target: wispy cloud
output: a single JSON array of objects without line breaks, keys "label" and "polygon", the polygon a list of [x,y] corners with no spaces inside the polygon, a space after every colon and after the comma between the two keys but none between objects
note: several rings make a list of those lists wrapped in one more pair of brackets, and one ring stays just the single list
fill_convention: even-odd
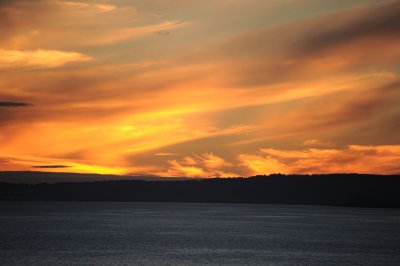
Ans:
[{"label": "wispy cloud", "polygon": [[153,155],[158,156],[176,156],[179,154],[173,153],[164,152],[160,152]]},{"label": "wispy cloud", "polygon": [[183,27],[188,24],[178,20],[175,21],[169,21],[161,22],[157,24],[139,27],[134,27],[122,28],[114,29],[110,30],[104,34],[96,34],[86,41],[83,41],[82,44],[87,45],[104,45],[116,43],[144,36],[151,34],[163,32],[170,30],[179,28]]},{"label": "wispy cloud", "polygon": [[117,8],[116,6],[111,4],[91,3],[80,2],[72,1],[63,1],[65,2],[61,2],[66,6],[71,8],[84,9],[90,9],[101,13],[104,12],[109,12],[114,10]]},{"label": "wispy cloud", "polygon": [[52,50],[35,50],[31,51],[23,50],[0,50],[0,68],[21,67],[39,67],[50,68],[59,67],[72,62],[83,62],[90,61],[92,58],[89,56],[76,52],[72,52]]}]

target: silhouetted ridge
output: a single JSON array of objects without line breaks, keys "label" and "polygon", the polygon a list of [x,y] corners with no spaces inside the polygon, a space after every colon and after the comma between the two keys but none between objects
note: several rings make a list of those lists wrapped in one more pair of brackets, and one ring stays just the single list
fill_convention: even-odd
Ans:
[{"label": "silhouetted ridge", "polygon": [[88,182],[77,182],[35,185],[0,183],[0,200],[67,201],[130,201],[153,202],[180,202],[249,203],[295,204],[314,205],[350,206],[359,207],[400,207],[400,175],[386,176],[380,175],[338,174],[328,175],[281,175],[259,176],[248,178],[211,179],[176,181],[149,181],[135,180]]}]

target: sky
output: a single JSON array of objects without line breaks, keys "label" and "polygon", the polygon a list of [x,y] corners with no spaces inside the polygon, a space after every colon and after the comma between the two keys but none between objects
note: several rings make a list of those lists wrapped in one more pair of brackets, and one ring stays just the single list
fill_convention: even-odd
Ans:
[{"label": "sky", "polygon": [[228,177],[280,173],[286,174],[351,173],[399,174],[400,167],[400,1],[356,0],[337,1],[325,0],[112,0],[107,1],[15,0],[0,0],[0,170],[20,170],[181,177]]}]

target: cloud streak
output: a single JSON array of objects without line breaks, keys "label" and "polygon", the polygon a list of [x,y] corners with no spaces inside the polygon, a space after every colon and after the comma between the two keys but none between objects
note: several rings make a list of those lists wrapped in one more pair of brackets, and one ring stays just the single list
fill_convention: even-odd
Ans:
[{"label": "cloud streak", "polygon": [[19,102],[2,101],[0,101],[0,102],[0,107],[26,107],[31,106],[33,105],[29,103]]},{"label": "cloud streak", "polygon": [[33,168],[46,169],[52,169],[67,168],[71,166],[63,165],[36,165],[38,166],[33,166]]},{"label": "cloud streak", "polygon": [[32,67],[53,68],[62,66],[68,63],[75,62],[83,62],[90,61],[92,58],[86,55],[76,52],[71,52],[51,50],[42,50],[37,50],[32,51],[12,50],[0,50],[0,68],[25,67]]}]

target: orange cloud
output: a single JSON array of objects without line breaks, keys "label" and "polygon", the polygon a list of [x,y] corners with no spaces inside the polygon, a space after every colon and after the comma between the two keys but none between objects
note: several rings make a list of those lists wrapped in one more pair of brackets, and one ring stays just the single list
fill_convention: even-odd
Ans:
[{"label": "orange cloud", "polygon": [[91,60],[91,57],[77,52],[71,52],[51,50],[42,50],[37,50],[32,51],[12,50],[0,50],[0,68],[17,67],[43,67],[48,68],[59,67],[68,63],[75,62],[83,62]]},{"label": "orange cloud", "polygon": [[202,168],[193,166],[185,166],[181,164],[175,160],[171,160],[169,161],[170,167],[166,172],[158,173],[164,176],[175,176],[196,177],[200,178],[206,176],[205,173]]},{"label": "orange cloud", "polygon": [[[288,151],[273,149],[261,149],[264,156],[258,157],[254,157],[243,155],[239,158],[248,168],[259,174],[265,173],[268,165],[279,166],[279,168],[271,168],[277,172],[275,173],[295,174],[337,173],[362,173],[385,174],[399,174],[400,168],[398,162],[400,158],[400,145],[367,146],[355,145],[351,145],[344,149],[309,149],[298,151]],[[264,167],[257,168],[260,164]]]},{"label": "orange cloud", "polygon": [[238,174],[227,171],[232,165],[220,157],[211,153],[203,153],[205,154],[191,156],[187,156],[180,160],[168,160],[167,169],[154,173],[154,174],[163,176],[186,177],[194,177],[198,178],[211,177],[231,177],[238,176]]},{"label": "orange cloud", "polygon": [[89,3],[70,1],[65,1],[63,2],[62,2],[65,6],[73,8],[82,9],[92,8],[96,11],[101,13],[104,12],[109,12],[114,10],[118,8],[114,5],[110,4],[103,4],[97,3],[99,4],[93,3]]},{"label": "orange cloud", "polygon": [[222,158],[213,154],[214,153],[203,153],[205,154],[197,155],[195,156],[199,162],[204,164],[207,168],[217,169],[229,164]]},{"label": "orange cloud", "polygon": [[[195,177],[199,178],[206,177],[223,177],[246,176],[272,174],[276,173],[291,174],[345,173],[395,174],[400,173],[400,167],[398,163],[400,156],[400,145],[394,145],[368,146],[355,145],[350,145],[343,149],[315,149],[293,150],[282,150],[270,148],[266,149],[262,149],[260,154],[241,154],[234,160],[229,162],[222,158],[211,154],[204,154],[200,156],[190,157],[185,157],[181,160],[168,160],[168,165],[167,170],[155,172],[153,174],[164,176]],[[215,160],[219,162],[214,164]]]},{"label": "orange cloud", "polygon": [[272,157],[265,157],[254,155],[245,154],[241,154],[238,159],[241,163],[241,167],[248,168],[246,172],[247,176],[263,174],[268,175],[268,174],[281,173],[285,173],[287,172],[286,165],[283,164],[276,159]]}]

